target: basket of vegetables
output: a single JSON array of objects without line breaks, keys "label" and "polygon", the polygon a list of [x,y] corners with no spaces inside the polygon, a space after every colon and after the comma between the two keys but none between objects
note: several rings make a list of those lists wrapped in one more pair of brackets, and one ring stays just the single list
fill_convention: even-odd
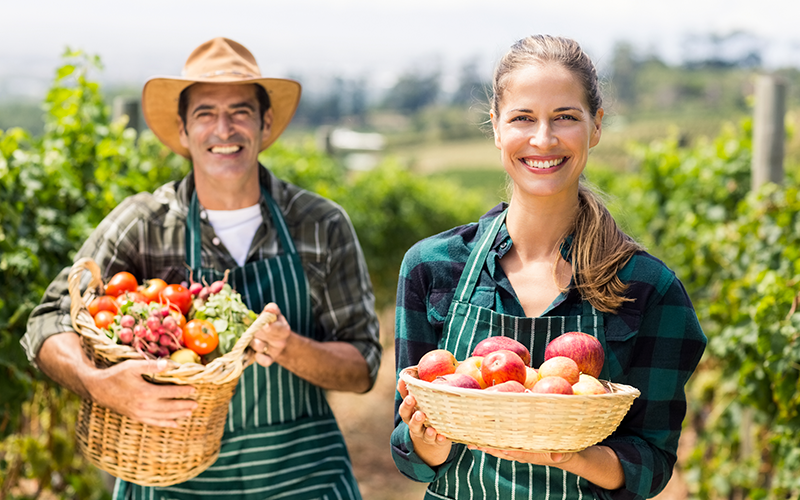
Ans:
[{"label": "basket of vegetables", "polygon": [[[80,334],[85,352],[102,369],[129,359],[168,359],[167,371],[145,376],[151,383],[191,385],[196,389],[192,399],[198,403],[197,408],[175,428],[148,425],[128,418],[86,399],[82,400],[76,431],[79,450],[92,464],[118,478],[144,486],[168,486],[191,479],[208,468],[218,456],[229,404],[241,373],[254,360],[254,353],[248,346],[256,331],[276,318],[267,312],[257,315],[242,302],[240,296],[224,280],[208,285],[194,283],[190,286],[170,284],[154,279],[141,286],[130,273],[119,273],[104,283],[98,266],[92,259],[81,259],[73,265],[68,279],[73,327]],[[86,270],[92,276],[85,292],[81,295],[80,282]]]}]

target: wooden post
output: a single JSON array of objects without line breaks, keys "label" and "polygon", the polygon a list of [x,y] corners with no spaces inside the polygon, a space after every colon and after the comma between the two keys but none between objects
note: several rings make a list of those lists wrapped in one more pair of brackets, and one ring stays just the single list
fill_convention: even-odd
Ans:
[{"label": "wooden post", "polygon": [[753,130],[752,189],[756,190],[765,183],[770,182],[778,184],[782,183],[784,174],[783,166],[785,130],[784,126],[786,102],[786,82],[775,75],[760,75],[756,81],[755,94],[755,104]]},{"label": "wooden post", "polygon": [[112,109],[112,120],[116,120],[123,115],[127,115],[129,119],[126,128],[132,128],[138,132],[140,132],[139,121],[139,108],[140,104],[138,98],[132,98],[119,96],[114,98]]}]

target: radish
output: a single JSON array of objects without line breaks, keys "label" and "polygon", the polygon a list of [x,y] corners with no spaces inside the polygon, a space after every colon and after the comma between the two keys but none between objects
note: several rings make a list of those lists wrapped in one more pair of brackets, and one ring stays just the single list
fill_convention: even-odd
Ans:
[{"label": "radish", "polygon": [[133,328],[135,324],[135,319],[133,316],[129,315],[125,315],[120,318],[120,326],[124,328]]},{"label": "radish", "polygon": [[132,329],[128,327],[120,329],[119,336],[120,341],[124,344],[130,345],[132,342],[134,337],[134,333]]}]

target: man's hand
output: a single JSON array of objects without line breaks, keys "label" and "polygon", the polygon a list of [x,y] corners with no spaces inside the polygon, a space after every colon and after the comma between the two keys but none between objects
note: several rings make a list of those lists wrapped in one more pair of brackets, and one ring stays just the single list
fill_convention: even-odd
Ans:
[{"label": "man's hand", "polygon": [[287,320],[282,314],[278,306],[274,303],[270,303],[263,310],[275,314],[277,319],[256,332],[250,346],[256,353],[256,362],[265,367],[270,366],[282,353],[286,347],[287,341],[292,332]]},{"label": "man's hand", "polygon": [[51,379],[82,397],[91,399],[100,405],[128,417],[146,424],[178,428],[177,420],[188,416],[197,406],[197,402],[187,399],[195,392],[192,386],[158,385],[146,381],[141,374],[163,372],[169,364],[164,360],[127,360],[105,369],[99,369],[83,352],[78,335],[72,331],[50,336],[42,345],[36,359],[38,365]]},{"label": "man's hand", "polygon": [[189,398],[195,393],[194,387],[168,384],[161,385],[148,382],[141,375],[163,372],[169,365],[165,359],[158,360],[127,360],[103,370],[98,370],[90,377],[86,377],[86,386],[91,398],[96,404],[110,409],[122,415],[149,425],[168,427],[179,427],[178,420],[189,417],[198,404]]}]

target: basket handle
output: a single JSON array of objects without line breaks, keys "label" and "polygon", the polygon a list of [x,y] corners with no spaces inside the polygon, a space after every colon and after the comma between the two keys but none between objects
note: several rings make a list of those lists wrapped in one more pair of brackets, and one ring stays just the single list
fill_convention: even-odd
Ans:
[{"label": "basket handle", "polygon": [[211,361],[206,367],[210,372],[215,369],[217,364],[227,364],[238,359],[244,359],[244,367],[249,366],[254,360],[254,351],[248,347],[257,331],[277,320],[277,316],[267,310],[265,305],[265,308],[248,328],[240,337],[229,352],[218,358]]}]

